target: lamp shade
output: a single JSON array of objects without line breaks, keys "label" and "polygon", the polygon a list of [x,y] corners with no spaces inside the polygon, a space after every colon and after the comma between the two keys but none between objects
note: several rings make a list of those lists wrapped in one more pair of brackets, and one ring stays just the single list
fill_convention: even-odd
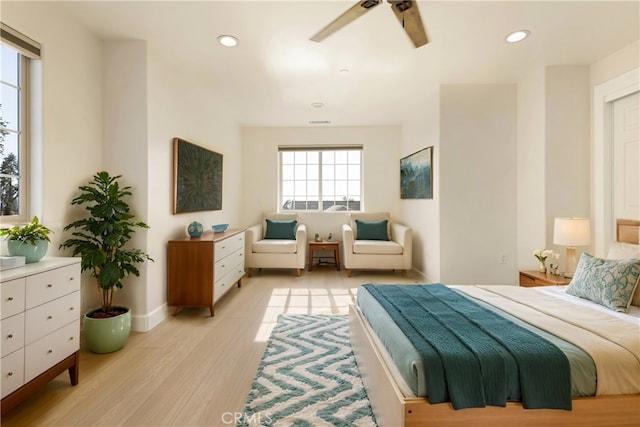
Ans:
[{"label": "lamp shade", "polygon": [[586,246],[590,244],[590,220],[586,218],[555,218],[554,225],[554,232],[553,243],[558,245],[574,247],[579,246]]}]

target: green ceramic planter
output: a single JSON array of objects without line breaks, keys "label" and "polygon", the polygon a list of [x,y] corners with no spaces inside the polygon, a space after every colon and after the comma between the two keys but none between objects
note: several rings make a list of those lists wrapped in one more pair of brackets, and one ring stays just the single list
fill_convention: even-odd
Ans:
[{"label": "green ceramic planter", "polygon": [[101,319],[90,318],[89,316],[94,310],[84,315],[83,330],[85,341],[90,351],[97,353],[108,353],[116,351],[124,347],[130,334],[131,326],[131,309],[125,308],[127,311],[119,316]]},{"label": "green ceramic planter", "polygon": [[38,261],[43,258],[47,251],[49,242],[45,240],[37,240],[35,245],[19,240],[7,240],[7,248],[10,255],[17,256],[25,256],[25,263],[33,263]]}]

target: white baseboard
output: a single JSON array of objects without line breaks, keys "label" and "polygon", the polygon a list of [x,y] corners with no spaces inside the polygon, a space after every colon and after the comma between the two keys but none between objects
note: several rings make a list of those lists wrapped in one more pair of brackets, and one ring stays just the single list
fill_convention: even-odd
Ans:
[{"label": "white baseboard", "polygon": [[170,313],[169,308],[165,302],[164,304],[154,310],[150,313],[143,315],[132,315],[132,323],[131,327],[132,331],[141,332],[146,332],[152,329],[163,321],[169,317]]}]

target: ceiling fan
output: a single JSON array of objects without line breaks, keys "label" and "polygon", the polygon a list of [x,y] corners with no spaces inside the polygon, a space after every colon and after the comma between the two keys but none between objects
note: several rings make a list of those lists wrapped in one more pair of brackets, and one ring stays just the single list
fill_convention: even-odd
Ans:
[{"label": "ceiling fan", "polygon": [[[422,22],[416,1],[396,0],[387,0],[400,23],[416,48],[427,44],[429,41]],[[317,33],[311,39],[312,41],[319,42],[380,4],[384,0],[361,0]]]}]

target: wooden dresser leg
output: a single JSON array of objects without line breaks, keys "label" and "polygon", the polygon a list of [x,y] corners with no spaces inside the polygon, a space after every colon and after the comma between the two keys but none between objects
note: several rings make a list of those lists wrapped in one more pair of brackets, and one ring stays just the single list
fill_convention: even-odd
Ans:
[{"label": "wooden dresser leg", "polygon": [[247,276],[250,278],[252,275],[252,268],[247,268]]},{"label": "wooden dresser leg", "polygon": [[407,270],[402,270],[402,276],[406,278],[407,276]]},{"label": "wooden dresser leg", "polygon": [[301,269],[297,268],[299,269],[296,269],[297,277],[301,277]]},{"label": "wooden dresser leg", "polygon": [[214,309],[213,305],[211,305],[209,306],[210,310],[210,316],[213,317],[214,317]]},{"label": "wooden dresser leg", "polygon": [[70,381],[73,386],[77,385],[79,381],[79,369],[80,353],[78,350],[74,355],[74,362],[73,366],[69,367],[68,372],[70,377]]},{"label": "wooden dresser leg", "polygon": [[347,276],[350,277],[351,277],[352,273],[352,269],[347,269]]}]

